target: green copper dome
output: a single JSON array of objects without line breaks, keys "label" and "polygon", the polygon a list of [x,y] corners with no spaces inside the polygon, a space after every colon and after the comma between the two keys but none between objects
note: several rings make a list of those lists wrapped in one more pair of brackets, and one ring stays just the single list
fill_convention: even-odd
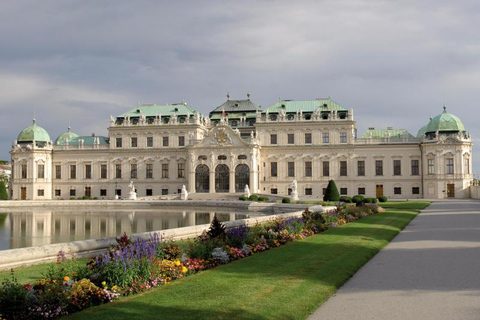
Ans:
[{"label": "green copper dome", "polygon": [[55,145],[65,145],[66,143],[66,141],[71,141],[78,137],[78,135],[72,132],[70,127],[68,127],[68,129],[66,133],[64,133],[57,138],[55,142]]},{"label": "green copper dome", "polygon": [[456,132],[460,131],[462,132],[466,130],[461,120],[456,116],[447,112],[445,106],[443,113],[437,116],[430,120],[429,124],[428,124],[425,132],[437,132],[435,131],[444,132]]},{"label": "green copper dome", "polygon": [[50,142],[51,140],[49,135],[46,130],[41,127],[36,125],[36,121],[34,118],[32,125],[29,126],[24,129],[18,136],[17,141],[18,143],[25,142],[34,142],[32,141],[41,142]]},{"label": "green copper dome", "polygon": [[427,130],[428,124],[427,124],[423,126],[418,132],[416,136],[418,138],[420,138],[425,134]]}]

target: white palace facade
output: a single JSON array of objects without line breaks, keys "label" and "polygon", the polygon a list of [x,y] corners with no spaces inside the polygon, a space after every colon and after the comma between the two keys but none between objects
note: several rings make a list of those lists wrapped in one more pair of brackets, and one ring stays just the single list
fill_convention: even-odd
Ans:
[{"label": "white palace facade", "polygon": [[47,131],[35,123],[22,130],[11,149],[12,170],[11,199],[17,200],[66,199],[84,197],[111,199],[128,196],[130,181],[134,183],[138,197],[178,195],[184,184],[189,193],[230,193],[243,192],[247,184],[252,193],[288,196],[293,179],[297,181],[300,198],[321,198],[329,180],[333,179],[342,195],[354,196],[359,193],[369,197],[386,196],[390,198],[468,198],[472,174],[472,140],[460,119],[446,111],[433,118],[414,136],[402,129],[370,129],[362,136],[357,138],[353,110],[344,108],[329,98],[306,101],[281,100],[264,110],[249,99],[232,101],[227,95],[228,100],[205,117],[185,103],[166,105],[140,105],[116,117],[111,117],[107,136],[80,136],[69,130],[52,142]]}]

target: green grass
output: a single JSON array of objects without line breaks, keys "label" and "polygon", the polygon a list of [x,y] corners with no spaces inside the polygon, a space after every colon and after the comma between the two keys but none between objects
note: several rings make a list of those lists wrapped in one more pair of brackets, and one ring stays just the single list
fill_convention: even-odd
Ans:
[{"label": "green grass", "polygon": [[[429,203],[411,201],[405,209],[405,202],[397,204],[401,208],[389,209],[385,213],[365,218],[338,228],[332,228],[324,233],[272,250],[179,280],[168,286],[160,287],[142,294],[121,299],[117,302],[92,308],[67,318],[76,319],[107,319],[113,317],[119,319],[304,319],[316,309],[358,270],[403,229],[417,214],[418,210],[423,208]],[[391,202],[388,207],[396,207],[395,203]]]},{"label": "green grass", "polygon": [[[14,269],[14,274],[17,279],[19,283],[32,283],[36,280],[43,278],[43,274],[47,272],[49,267],[52,263],[43,263],[35,265],[19,267]],[[10,270],[2,270],[0,273],[0,282],[6,279],[11,279],[11,274]],[[74,265],[83,266],[87,263],[89,259],[85,258],[78,258],[72,262]]]},{"label": "green grass", "polygon": [[400,209],[417,210],[421,210],[425,208],[431,204],[431,202],[425,201],[389,201],[382,203],[378,203],[378,205],[386,209],[388,208],[395,209]]}]

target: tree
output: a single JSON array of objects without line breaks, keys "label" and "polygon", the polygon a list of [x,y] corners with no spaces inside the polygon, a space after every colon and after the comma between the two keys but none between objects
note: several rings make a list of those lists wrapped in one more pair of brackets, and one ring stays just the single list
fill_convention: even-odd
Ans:
[{"label": "tree", "polygon": [[4,182],[0,180],[0,200],[8,200],[8,195],[5,183]]},{"label": "tree", "polygon": [[213,219],[211,223],[209,231],[207,233],[210,239],[223,239],[225,236],[225,227],[218,219],[215,214]]},{"label": "tree", "polygon": [[339,192],[334,181],[332,180],[330,180],[325,192],[323,200],[326,201],[339,201],[340,197]]}]

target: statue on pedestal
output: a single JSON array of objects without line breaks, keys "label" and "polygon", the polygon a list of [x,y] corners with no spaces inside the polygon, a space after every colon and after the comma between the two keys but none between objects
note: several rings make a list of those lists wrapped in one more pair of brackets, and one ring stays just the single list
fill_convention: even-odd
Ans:
[{"label": "statue on pedestal", "polygon": [[187,186],[183,185],[181,190],[180,199],[183,200],[188,200],[188,190],[187,192],[186,187]]}]

